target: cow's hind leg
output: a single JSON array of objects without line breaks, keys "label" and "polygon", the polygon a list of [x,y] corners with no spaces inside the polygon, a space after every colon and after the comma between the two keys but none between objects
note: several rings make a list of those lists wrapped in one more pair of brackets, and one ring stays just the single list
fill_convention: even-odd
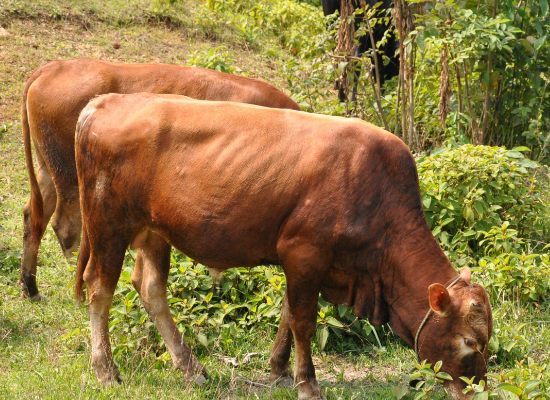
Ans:
[{"label": "cow's hind leg", "polygon": [[43,217],[41,229],[38,231],[32,229],[33,224],[30,199],[23,208],[24,222],[23,249],[22,254],[20,276],[20,283],[24,297],[28,297],[32,300],[40,300],[42,297],[38,290],[36,280],[38,250],[44,233],[51,217],[55,209],[56,201],[56,190],[52,178],[39,155],[37,156],[39,167],[37,178],[38,184],[43,200]]},{"label": "cow's hind leg", "polygon": [[330,265],[330,256],[324,254],[316,248],[307,244],[305,245],[293,245],[291,250],[282,251],[283,266],[287,280],[288,317],[289,325],[292,331],[295,343],[295,362],[294,377],[299,399],[323,399],[316,377],[311,355],[311,340],[316,329],[317,306],[321,283]]},{"label": "cow's hind leg", "polygon": [[272,349],[270,359],[269,361],[271,366],[270,381],[273,383],[285,383],[286,378],[292,378],[292,370],[290,362],[291,347],[293,339],[292,333],[289,324],[288,294],[284,296],[280,324],[278,329],[277,336]]},{"label": "cow's hind leg", "polygon": [[59,190],[55,212],[52,219],[52,226],[57,237],[66,259],[69,260],[74,257],[74,252],[76,252],[80,244],[80,240],[82,227],[79,199],[78,186],[71,186],[66,188],[60,188]]},{"label": "cow's hind leg", "polygon": [[141,297],[145,307],[164,340],[171,356],[175,368],[181,370],[186,380],[200,384],[205,382],[206,371],[202,364],[193,356],[190,347],[186,344],[173,319],[168,306],[167,297],[167,279],[169,271],[170,245],[163,238],[151,232],[147,232],[147,238],[142,246],[138,251],[132,282]]},{"label": "cow's hind leg", "polygon": [[92,366],[95,371],[100,382],[107,384],[121,382],[121,376],[113,360],[109,338],[108,322],[109,318],[109,311],[118,279],[121,271],[127,243],[117,239],[108,241],[104,240],[99,244],[95,244],[91,249],[91,256],[84,273],[84,279],[88,289],[92,344]]}]

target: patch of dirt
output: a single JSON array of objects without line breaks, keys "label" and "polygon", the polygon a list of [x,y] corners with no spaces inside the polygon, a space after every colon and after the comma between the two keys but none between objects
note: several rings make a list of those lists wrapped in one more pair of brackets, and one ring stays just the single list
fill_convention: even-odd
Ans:
[{"label": "patch of dirt", "polygon": [[398,367],[391,364],[384,366],[377,363],[371,366],[366,366],[355,363],[349,358],[341,355],[332,355],[327,357],[324,362],[320,357],[313,357],[314,364],[318,380],[329,382],[332,384],[340,382],[348,382],[353,384],[357,381],[365,381],[366,379],[387,382],[389,376],[398,377],[403,371]]}]

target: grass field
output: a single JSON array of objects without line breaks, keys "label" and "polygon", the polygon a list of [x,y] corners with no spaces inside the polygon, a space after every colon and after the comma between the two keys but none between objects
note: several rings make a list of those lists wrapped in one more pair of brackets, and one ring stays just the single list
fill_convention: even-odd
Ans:
[{"label": "grass field", "polygon": [[[226,46],[237,67],[251,76],[261,78],[283,88],[285,83],[277,72],[285,58],[290,56],[281,49],[268,57],[261,49],[249,50],[231,30],[205,26],[200,22],[200,4],[188,0],[167,11],[154,9],[155,2],[134,0],[80,1],[60,0],[4,0],[0,6],[0,24],[10,34],[0,37],[0,350],[0,399],[130,399],[283,399],[296,397],[296,390],[290,387],[269,388],[269,352],[277,327],[263,325],[235,337],[229,350],[215,343],[206,351],[196,353],[209,371],[210,379],[204,387],[189,387],[172,367],[144,342],[117,361],[125,384],[105,388],[100,386],[91,368],[91,354],[88,309],[75,303],[72,291],[73,267],[66,262],[51,228],[47,230],[39,253],[38,278],[40,291],[47,296],[45,301],[34,303],[22,298],[17,284],[22,244],[22,207],[28,199],[28,182],[24,159],[19,112],[23,84],[34,69],[50,60],[86,57],[125,62],[156,62],[181,64],[212,47]],[[346,353],[324,352],[314,348],[314,361],[321,386],[328,399],[390,399],[392,388],[407,385],[403,377],[415,362],[414,352],[386,328],[380,331],[383,351],[367,343]],[[550,313],[548,303],[524,309],[510,300],[504,299],[495,310],[495,327],[502,330],[511,327],[518,331],[509,333],[510,340],[518,340],[519,353],[500,352],[490,360],[490,370],[499,372],[514,366],[514,361],[529,356],[539,363],[548,363],[550,344]],[[248,352],[260,353],[250,364],[236,369],[219,359],[218,355],[243,357]],[[139,338],[143,333],[113,331],[112,344],[122,339],[120,335]],[[440,390],[433,398],[446,398]]]}]

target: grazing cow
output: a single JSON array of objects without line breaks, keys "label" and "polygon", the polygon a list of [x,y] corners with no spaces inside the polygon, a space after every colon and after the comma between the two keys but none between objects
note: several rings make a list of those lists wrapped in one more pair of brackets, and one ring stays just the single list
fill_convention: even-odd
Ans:
[{"label": "grazing cow", "polygon": [[450,387],[456,398],[462,398],[460,376],[486,377],[487,344],[492,332],[492,316],[487,294],[481,286],[471,283],[467,267],[459,275],[450,264],[431,233],[424,216],[414,159],[406,146],[392,134],[363,121],[232,103],[202,101],[143,93],[130,95],[108,94],[90,102],[79,117],[76,136],[76,158],[83,222],[83,241],[77,265],[74,294],[81,300],[84,280],[87,286],[91,320],[93,368],[103,383],[121,379],[111,355],[108,326],[109,310],[127,247],[139,249],[132,281],[165,341],[176,368],[182,370],[186,379],[203,382],[205,370],[180,335],[168,308],[166,292],[170,245],[217,272],[239,266],[250,267],[266,263],[281,265],[288,279],[279,330],[270,358],[272,381],[292,375],[289,359],[293,338],[296,356],[294,374],[300,399],[321,398],[311,357],[310,341],[315,331],[319,292],[326,301],[352,306],[357,317],[367,317],[375,326],[389,322],[393,330],[418,352],[419,357],[434,362],[443,360],[443,370],[455,378]]},{"label": "grazing cow", "polygon": [[[42,236],[52,215],[52,226],[66,257],[70,258],[79,246],[81,226],[76,170],[74,158],[74,134],[78,116],[87,103],[99,94],[147,92],[185,95],[199,99],[242,102],[270,107],[300,110],[296,102],[273,86],[262,81],[199,68],[152,64],[118,64],[89,59],[76,59],[51,62],[40,67],[29,78],[24,89],[22,105],[22,126],[27,166],[31,185],[31,198],[24,208],[24,232],[20,282],[24,294],[34,300],[39,300],[41,296],[36,285],[37,256]],[[39,169],[36,177],[34,170],[31,151],[31,138],[34,143]]]},{"label": "grazing cow", "polygon": [[[399,44],[395,34],[387,35],[387,41],[383,46],[379,47],[376,53],[380,77],[380,85],[382,86],[386,80],[399,75],[399,58],[396,54]],[[391,27],[391,23],[384,14],[379,14],[380,21],[373,27],[373,37],[376,44],[384,37],[387,30]],[[371,37],[367,34],[359,38],[359,46],[355,46],[354,51],[354,56],[359,56],[368,51],[372,48]],[[347,0],[321,0],[324,15],[327,16],[341,10],[341,1]],[[393,0],[382,0],[378,9],[380,13],[384,13],[388,10],[393,8]],[[339,101],[346,101],[346,94],[343,86],[339,84]],[[355,18],[355,28],[357,29],[360,23],[364,22],[364,15],[360,15]],[[367,0],[366,4],[371,8],[381,1],[375,0]],[[352,4],[355,9],[360,8],[361,4],[360,0],[353,0]],[[389,58],[389,63],[385,66],[381,52]],[[352,94],[352,101],[355,101],[356,84]]]}]

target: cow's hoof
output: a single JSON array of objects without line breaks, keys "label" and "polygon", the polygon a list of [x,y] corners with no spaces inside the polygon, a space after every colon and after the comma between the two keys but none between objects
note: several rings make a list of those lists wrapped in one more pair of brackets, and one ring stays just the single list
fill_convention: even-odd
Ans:
[{"label": "cow's hoof", "polygon": [[280,387],[290,387],[294,386],[294,379],[290,376],[282,376],[280,375],[274,378],[270,375],[270,381],[272,385]]},{"label": "cow's hoof", "polygon": [[312,383],[312,382],[306,383],[308,382],[301,382],[296,385],[298,389],[298,400],[326,400],[322,394],[318,385],[317,382]]},{"label": "cow's hoof", "polygon": [[33,302],[37,302],[41,301],[46,300],[46,296],[43,295],[39,293],[38,293],[31,297],[30,296],[30,300]]},{"label": "cow's hoof", "polygon": [[117,371],[112,371],[106,374],[101,377],[98,376],[98,377],[100,381],[103,386],[111,386],[115,385],[115,386],[123,383],[123,380],[120,374],[117,369]]},{"label": "cow's hoof", "polygon": [[193,378],[193,382],[197,385],[199,386],[203,386],[207,381],[206,377],[202,374],[198,374],[200,375],[195,375]]},{"label": "cow's hoof", "polygon": [[195,384],[201,386],[205,384],[207,380],[208,375],[204,366],[197,361],[198,365],[192,370],[182,371],[186,382],[191,384]]},{"label": "cow's hoof", "polygon": [[122,384],[123,380],[118,369],[110,361],[110,367],[105,367],[106,363],[102,362],[92,362],[92,367],[95,372],[98,379],[102,386],[108,386]]},{"label": "cow's hoof", "polygon": [[301,394],[299,394],[298,399],[301,400],[326,400],[326,398],[324,395],[320,394],[311,396],[305,395],[303,395],[308,397],[302,397]]},{"label": "cow's hoof", "polygon": [[272,370],[269,377],[270,383],[279,386],[293,386],[294,381],[293,376],[293,372],[289,362],[283,369],[281,373],[280,370],[276,372]]}]

